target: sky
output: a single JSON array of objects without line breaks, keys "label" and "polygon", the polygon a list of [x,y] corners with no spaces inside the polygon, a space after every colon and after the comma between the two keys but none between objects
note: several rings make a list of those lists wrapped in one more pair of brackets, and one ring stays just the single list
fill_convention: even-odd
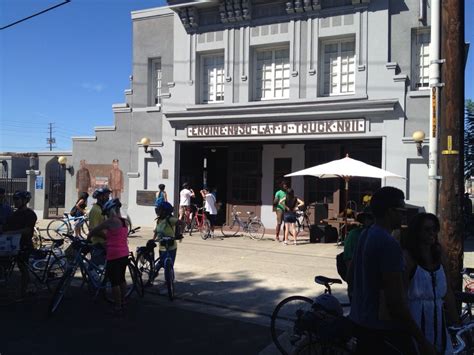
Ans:
[{"label": "sky", "polygon": [[[53,123],[53,136],[56,140],[55,150],[72,150],[71,136],[94,136],[94,126],[114,126],[112,104],[125,102],[124,91],[129,88],[129,79],[132,69],[132,44],[131,11],[166,5],[165,0],[72,0],[71,2],[31,19],[0,31],[0,152],[13,151],[49,151],[47,143],[49,123]],[[64,1],[62,0],[0,0],[0,28],[11,23]],[[474,100],[474,26],[472,21],[465,21],[465,40],[472,43],[465,74],[466,79],[465,96]],[[465,18],[472,18],[474,14],[474,0],[465,0]]]}]

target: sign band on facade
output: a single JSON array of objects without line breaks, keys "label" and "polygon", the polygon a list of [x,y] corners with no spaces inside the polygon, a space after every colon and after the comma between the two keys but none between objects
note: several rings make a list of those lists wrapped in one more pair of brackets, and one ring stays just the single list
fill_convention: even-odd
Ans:
[{"label": "sign band on facade", "polygon": [[187,125],[187,136],[191,138],[200,137],[222,137],[245,136],[274,136],[297,135],[331,134],[360,133],[365,133],[365,119],[347,119],[343,120],[328,120],[289,122],[267,123],[253,123],[231,124],[199,125]]}]

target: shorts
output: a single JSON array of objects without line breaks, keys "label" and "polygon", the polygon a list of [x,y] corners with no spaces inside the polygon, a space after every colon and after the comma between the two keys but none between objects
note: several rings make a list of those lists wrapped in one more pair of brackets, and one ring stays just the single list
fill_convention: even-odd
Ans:
[{"label": "shorts", "polygon": [[287,223],[296,223],[296,213],[294,212],[285,212],[284,215],[284,222]]},{"label": "shorts", "polygon": [[277,223],[278,225],[282,224],[283,218],[283,210],[282,210],[278,208],[276,210]]},{"label": "shorts", "polygon": [[128,255],[120,258],[107,261],[106,272],[106,276],[111,283],[112,287],[120,285],[125,282],[125,273],[128,262]]},{"label": "shorts", "polygon": [[206,213],[206,217],[209,221],[211,226],[215,226],[216,222],[216,219],[217,215],[212,215],[208,212],[206,210],[205,215]]}]

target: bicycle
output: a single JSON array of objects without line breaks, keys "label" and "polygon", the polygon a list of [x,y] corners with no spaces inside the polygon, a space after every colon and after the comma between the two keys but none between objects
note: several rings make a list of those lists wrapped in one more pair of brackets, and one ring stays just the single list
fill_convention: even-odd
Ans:
[{"label": "bicycle", "polygon": [[300,210],[296,212],[296,234],[298,235],[307,228],[306,229],[308,233],[310,230],[310,225],[309,216],[311,215],[311,211],[310,213],[306,208],[304,210]]},{"label": "bicycle", "polygon": [[163,255],[159,256],[155,260],[155,255],[154,250],[157,245],[154,239],[148,241],[145,247],[137,247],[137,253],[138,269],[142,274],[146,274],[147,278],[146,282],[147,286],[151,286],[158,275],[159,269],[163,266],[164,272],[165,282],[169,299],[172,301],[175,293],[174,286],[175,277],[174,272],[174,263],[169,249],[175,241],[182,239],[184,237],[170,237],[160,233],[156,239],[160,245],[165,247],[166,249]]},{"label": "bicycle", "polygon": [[[300,329],[299,324],[305,315],[314,313],[313,311],[315,302],[311,299],[307,297],[298,295],[288,297],[281,301],[275,308],[272,314],[270,326],[272,339],[278,349],[283,355],[287,355],[296,351],[303,354],[307,352],[321,354],[321,350],[341,351],[349,349],[353,346],[351,338],[344,337],[344,339],[336,342],[330,341],[316,337],[312,332],[304,331]],[[341,279],[333,279],[322,276],[315,276],[315,282],[325,287],[324,294],[331,294],[331,285],[336,284],[342,284]],[[343,322],[340,326],[349,327],[344,318],[342,319],[337,319],[338,322]],[[342,307],[349,307],[351,304],[341,304]],[[288,352],[286,347],[293,347],[292,351]],[[278,330],[283,330],[283,333],[279,334]],[[337,321],[334,319],[328,319],[326,320]],[[332,354],[332,352],[327,353]]]},{"label": "bicycle", "polygon": [[[106,275],[106,263],[103,265],[97,265],[85,256],[89,253],[91,245],[88,241],[71,235],[65,235],[72,241],[71,246],[74,251],[74,256],[68,268],[56,287],[48,308],[48,314],[51,315],[56,312],[72,282],[78,269],[80,270],[82,279],[81,288],[86,284],[89,292],[94,299],[101,293],[107,302],[112,303],[113,301],[111,286]],[[127,270],[133,283],[127,285],[127,290],[125,294],[125,299],[128,299],[135,290],[142,296],[139,280],[139,273],[135,266],[134,261],[129,259]]]},{"label": "bicycle", "polygon": [[236,212],[236,206],[233,206],[232,213],[232,223],[229,225],[223,224],[221,228],[221,232],[224,237],[232,237],[236,235],[240,230],[242,228],[244,232],[248,234],[251,238],[257,240],[261,240],[265,233],[265,228],[259,217],[257,216],[252,217],[253,212],[247,211],[247,221],[242,221],[240,217],[241,212]]},{"label": "bicycle", "polygon": [[84,235],[87,235],[89,231],[88,216],[84,215],[77,217],[73,217],[68,213],[64,213],[63,218],[50,221],[47,227],[47,235],[52,239],[64,239],[65,234],[69,235],[73,233],[74,229],[72,222],[76,225],[78,222],[81,226],[81,230]]},{"label": "bicycle", "polygon": [[469,355],[474,353],[474,321],[470,321],[469,323],[458,326],[454,326],[448,327],[448,332],[450,333],[453,346],[453,354],[460,355]]},{"label": "bicycle", "polygon": [[201,238],[205,240],[209,237],[211,233],[211,229],[210,222],[206,217],[206,215],[203,207],[193,206],[195,207],[195,211],[189,228],[189,235],[191,236],[193,232],[194,231],[198,230],[200,233]]}]

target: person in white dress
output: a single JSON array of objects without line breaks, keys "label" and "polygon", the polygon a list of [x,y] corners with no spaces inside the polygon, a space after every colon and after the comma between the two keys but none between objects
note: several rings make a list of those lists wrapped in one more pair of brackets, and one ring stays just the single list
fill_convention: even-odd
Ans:
[{"label": "person in white dress", "polygon": [[200,192],[203,198],[204,202],[204,209],[206,214],[206,218],[209,220],[211,228],[211,232],[213,235],[214,231],[214,227],[216,222],[217,213],[216,200],[214,194],[210,193],[208,188],[203,188]]},{"label": "person in white dress", "polygon": [[440,228],[439,220],[435,215],[428,213],[419,213],[410,221],[407,234],[402,239],[406,264],[406,279],[410,312],[427,339],[434,345],[439,354],[453,354],[453,348],[450,336],[447,330],[447,325],[459,324],[459,318],[457,314],[454,295],[451,289],[447,275],[443,266],[443,259],[441,246],[438,240],[438,235]]}]

